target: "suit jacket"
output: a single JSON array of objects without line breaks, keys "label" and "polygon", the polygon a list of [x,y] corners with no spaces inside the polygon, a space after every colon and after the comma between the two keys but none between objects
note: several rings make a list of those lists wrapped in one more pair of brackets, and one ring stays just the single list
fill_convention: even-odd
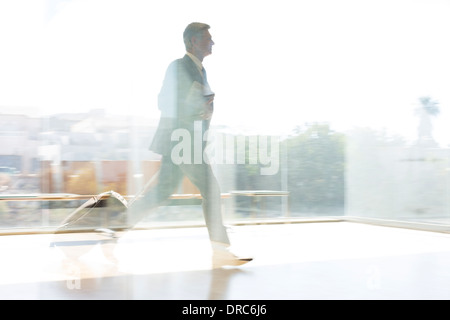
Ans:
[{"label": "suit jacket", "polygon": [[183,58],[173,61],[167,69],[161,90],[158,96],[158,107],[161,112],[161,115],[157,130],[149,149],[161,155],[170,155],[172,149],[179,141],[171,141],[171,136],[175,129],[185,129],[190,133],[191,139],[191,145],[193,148],[194,128],[194,124],[200,121],[202,129],[202,136],[209,127],[210,120],[202,120],[200,113],[204,110],[204,105],[208,98],[205,97],[205,93],[202,88],[207,84],[206,75],[202,76],[192,59],[187,54]]}]

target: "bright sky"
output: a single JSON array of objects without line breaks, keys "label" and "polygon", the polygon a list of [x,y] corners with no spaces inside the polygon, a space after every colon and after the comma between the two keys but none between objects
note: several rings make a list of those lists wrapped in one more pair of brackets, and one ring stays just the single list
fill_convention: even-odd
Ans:
[{"label": "bright sky", "polygon": [[441,114],[435,119],[435,137],[444,145],[450,144],[450,47],[449,42],[450,18],[450,0],[243,0],[171,0],[157,1],[133,0],[0,0],[0,112],[23,110],[48,113],[85,111],[94,108],[105,108],[113,113],[138,114],[158,118],[157,97],[167,65],[184,54],[182,33],[188,22],[199,21],[209,23],[214,42],[213,54],[204,61],[211,86],[216,93],[214,122],[218,124],[245,125],[269,132],[286,131],[306,122],[327,121],[337,130],[360,126],[385,128],[390,132],[415,137],[418,120],[414,113],[419,97],[427,95],[440,102]]}]

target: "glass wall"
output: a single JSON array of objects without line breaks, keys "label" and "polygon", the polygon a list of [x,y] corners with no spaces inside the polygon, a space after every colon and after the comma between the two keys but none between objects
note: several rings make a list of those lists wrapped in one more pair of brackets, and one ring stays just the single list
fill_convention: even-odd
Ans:
[{"label": "glass wall", "polygon": [[[444,0],[344,1],[321,0],[317,1],[166,1],[159,3],[149,1],[9,0],[0,2],[0,141],[0,228],[55,228],[91,195],[113,190],[131,200],[158,171],[161,157],[148,149],[156,130],[160,116],[157,100],[168,64],[186,54],[181,33],[189,22],[198,21],[208,23],[214,43],[212,54],[203,61],[211,88],[215,92],[214,113],[209,132],[207,152],[221,188],[225,220],[231,223],[242,220],[335,217],[362,217],[447,224],[450,218],[450,157],[449,106],[450,64],[446,30],[450,30],[450,3]],[[150,224],[203,222],[197,189],[185,179],[168,205],[158,209],[145,219]],[[42,201],[43,196],[86,195],[83,199]]]}]

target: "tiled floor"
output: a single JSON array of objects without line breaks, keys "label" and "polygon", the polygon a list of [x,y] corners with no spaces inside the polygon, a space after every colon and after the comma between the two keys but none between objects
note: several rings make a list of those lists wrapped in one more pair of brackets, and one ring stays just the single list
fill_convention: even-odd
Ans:
[{"label": "tiled floor", "polygon": [[450,299],[450,235],[345,222],[329,222],[270,225],[260,225],[233,227],[230,236],[237,249],[251,254],[256,258],[251,263],[237,268],[212,268],[210,246],[205,228],[186,228],[133,231],[125,233],[116,241],[101,235],[90,233],[55,235],[21,235],[0,237],[0,299],[360,299]]}]

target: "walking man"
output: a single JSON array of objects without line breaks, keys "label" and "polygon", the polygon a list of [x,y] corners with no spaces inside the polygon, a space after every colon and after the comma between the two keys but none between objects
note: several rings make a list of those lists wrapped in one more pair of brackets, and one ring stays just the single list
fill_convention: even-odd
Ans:
[{"label": "walking man", "polygon": [[[205,145],[200,148],[195,148],[199,141],[194,141],[194,136],[202,138],[209,127],[214,108],[214,95],[208,83],[206,72],[202,64],[204,58],[212,53],[213,41],[207,24],[194,22],[188,25],[183,34],[186,52],[183,58],[173,61],[167,69],[161,90],[158,96],[158,105],[161,115],[157,130],[149,149],[162,156],[160,169],[157,184],[152,187],[130,207],[130,217],[133,224],[138,222],[146,211],[162,205],[172,194],[185,176],[199,189],[203,200],[202,206],[205,220],[213,250],[213,258],[218,264],[229,265],[239,265],[249,262],[252,258],[240,258],[229,251],[230,241],[222,221],[220,188],[209,162],[205,161],[204,154],[195,154],[204,149]],[[184,133],[183,138],[189,137],[190,141],[183,141],[184,145],[191,146],[175,153],[174,147],[180,143],[178,133]],[[204,138],[201,143],[205,144]]]}]

